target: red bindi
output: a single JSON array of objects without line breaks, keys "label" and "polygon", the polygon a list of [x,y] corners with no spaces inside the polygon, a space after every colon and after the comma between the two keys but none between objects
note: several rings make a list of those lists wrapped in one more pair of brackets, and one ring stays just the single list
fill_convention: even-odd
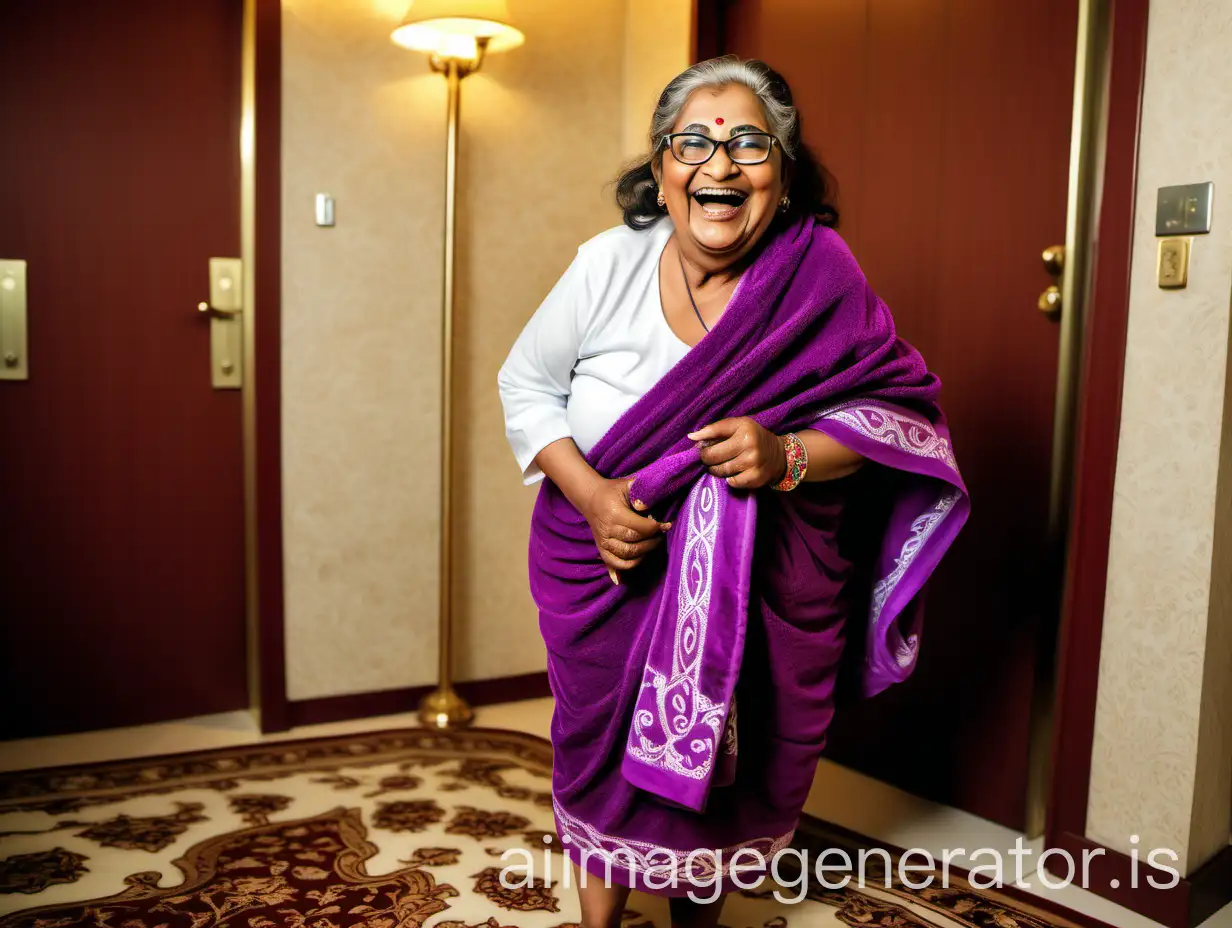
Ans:
[{"label": "red bindi", "polygon": [[720,117],[719,117],[715,119],[715,124],[717,125],[721,125],[724,123],[724,119]]}]

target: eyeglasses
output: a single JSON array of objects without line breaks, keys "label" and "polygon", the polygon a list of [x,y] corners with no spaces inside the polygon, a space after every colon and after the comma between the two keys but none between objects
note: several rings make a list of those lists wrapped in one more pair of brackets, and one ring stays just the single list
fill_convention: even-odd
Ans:
[{"label": "eyeglasses", "polygon": [[763,163],[768,159],[774,144],[781,144],[776,137],[768,133],[756,132],[744,132],[725,140],[717,140],[703,134],[684,132],[662,136],[661,146],[667,146],[679,162],[691,165],[699,165],[708,161],[719,146],[723,146],[731,162],[742,165],[753,165]]}]

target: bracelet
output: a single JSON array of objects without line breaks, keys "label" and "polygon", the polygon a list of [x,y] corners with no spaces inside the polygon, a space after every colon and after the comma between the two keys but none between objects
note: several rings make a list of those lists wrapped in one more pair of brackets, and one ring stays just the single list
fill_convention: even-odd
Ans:
[{"label": "bracelet", "polygon": [[807,448],[797,434],[791,433],[779,437],[783,444],[787,462],[786,474],[778,483],[773,485],[773,489],[784,492],[793,490],[802,482],[807,471],[808,463]]}]

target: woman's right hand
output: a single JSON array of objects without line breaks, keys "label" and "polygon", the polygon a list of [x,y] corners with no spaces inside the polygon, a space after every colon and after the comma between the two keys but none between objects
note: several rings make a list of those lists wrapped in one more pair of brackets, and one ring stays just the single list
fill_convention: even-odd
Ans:
[{"label": "woman's right hand", "polygon": [[662,541],[663,534],[672,526],[640,514],[629,498],[629,490],[634,478],[613,479],[601,478],[596,483],[582,511],[613,582],[619,584],[619,572],[633,569]]}]

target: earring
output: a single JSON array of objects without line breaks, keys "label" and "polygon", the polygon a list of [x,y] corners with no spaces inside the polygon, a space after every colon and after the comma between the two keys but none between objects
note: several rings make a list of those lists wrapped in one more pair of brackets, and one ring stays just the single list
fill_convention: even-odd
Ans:
[{"label": "earring", "polygon": [[656,200],[657,204],[660,209],[666,209],[666,200],[662,189],[660,189]]},{"label": "earring", "polygon": [[786,212],[790,205],[790,201],[789,196],[785,195],[779,200],[779,206],[780,212]]}]

